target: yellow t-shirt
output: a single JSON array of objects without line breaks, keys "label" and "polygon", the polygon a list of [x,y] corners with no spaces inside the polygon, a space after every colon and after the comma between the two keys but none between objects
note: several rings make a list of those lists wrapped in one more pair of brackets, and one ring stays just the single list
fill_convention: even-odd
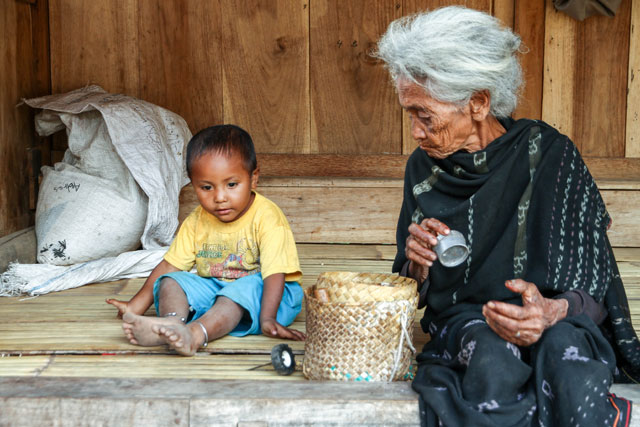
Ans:
[{"label": "yellow t-shirt", "polygon": [[199,206],[185,219],[164,258],[168,262],[180,270],[188,271],[196,264],[198,275],[202,277],[213,277],[229,281],[252,274],[261,272],[263,278],[278,273],[285,273],[285,281],[300,281],[302,276],[294,239],[286,217],[277,205],[260,194],[255,193],[255,198],[249,210],[236,220],[229,223],[222,222]]}]

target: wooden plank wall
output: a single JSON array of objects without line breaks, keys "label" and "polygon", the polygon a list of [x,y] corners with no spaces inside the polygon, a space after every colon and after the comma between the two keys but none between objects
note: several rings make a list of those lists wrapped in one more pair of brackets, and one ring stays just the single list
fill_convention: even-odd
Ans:
[{"label": "wooden plank wall", "polygon": [[[596,176],[640,179],[640,88],[636,76],[640,71],[640,32],[634,30],[640,21],[640,0],[623,1],[615,18],[596,16],[579,23],[553,8],[552,1],[528,2],[513,0],[246,0],[239,2],[228,0],[173,0],[153,1],[131,0],[2,0],[3,36],[3,43],[27,44],[24,34],[34,39],[14,63],[6,54],[0,66],[2,81],[2,120],[12,124],[2,128],[1,148],[16,155],[1,157],[10,177],[0,185],[0,236],[21,228],[30,211],[24,199],[27,182],[17,165],[26,163],[25,145],[30,138],[28,112],[16,119],[10,109],[20,97],[62,92],[95,83],[109,91],[128,94],[163,106],[183,116],[193,132],[214,123],[237,123],[254,135],[264,175],[401,178],[405,161],[414,146],[407,131],[407,119],[400,109],[385,69],[368,54],[391,20],[407,14],[444,5],[461,4],[491,13],[520,33],[528,53],[521,55],[526,81],[516,116],[542,119],[557,126],[575,141]],[[60,158],[65,141],[54,137],[51,149],[44,147],[44,165]],[[43,57],[47,62],[46,71],[32,65]],[[50,46],[37,41],[44,31]],[[21,85],[18,80],[26,78],[29,84]],[[24,18],[36,14],[35,22]]]},{"label": "wooden plank wall", "polygon": [[44,162],[49,162],[50,141],[42,141],[34,137],[33,126],[33,113],[24,105],[19,105],[22,99],[50,92],[48,46],[48,11],[46,1],[37,3],[11,0],[1,0],[0,5],[0,170],[2,174],[0,181],[0,237],[34,224],[32,211],[35,207],[35,190],[37,186],[38,166],[44,157]]}]

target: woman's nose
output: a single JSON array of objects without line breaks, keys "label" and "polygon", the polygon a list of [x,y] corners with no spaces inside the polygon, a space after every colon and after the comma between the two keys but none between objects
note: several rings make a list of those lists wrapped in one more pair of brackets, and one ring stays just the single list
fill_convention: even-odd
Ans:
[{"label": "woman's nose", "polygon": [[426,138],[426,132],[424,128],[419,121],[411,117],[410,123],[411,129],[411,134],[413,139],[417,141],[418,141],[422,140]]}]

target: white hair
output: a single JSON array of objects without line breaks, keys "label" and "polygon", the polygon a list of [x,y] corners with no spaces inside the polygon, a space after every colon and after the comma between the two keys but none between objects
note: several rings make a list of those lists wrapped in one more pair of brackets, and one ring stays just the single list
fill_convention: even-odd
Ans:
[{"label": "white hair", "polygon": [[508,117],[517,106],[519,89],[523,82],[521,69],[517,56],[521,42],[520,37],[507,28],[502,26],[497,19],[485,13],[462,7],[452,6],[401,18],[392,22],[384,35],[380,39],[374,56],[383,60],[395,83],[400,78],[407,78],[425,89],[428,95],[442,102],[454,103],[459,106],[465,105],[476,91],[488,90],[491,97],[491,113],[497,117]]}]

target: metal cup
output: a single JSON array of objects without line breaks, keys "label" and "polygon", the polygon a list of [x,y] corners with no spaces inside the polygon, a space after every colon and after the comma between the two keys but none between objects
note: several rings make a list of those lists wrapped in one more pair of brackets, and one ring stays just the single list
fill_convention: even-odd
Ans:
[{"label": "metal cup", "polygon": [[450,230],[449,235],[437,235],[438,242],[433,248],[441,264],[446,267],[454,267],[459,265],[465,261],[469,254],[469,250],[466,244],[465,238],[463,234],[455,230]]}]

